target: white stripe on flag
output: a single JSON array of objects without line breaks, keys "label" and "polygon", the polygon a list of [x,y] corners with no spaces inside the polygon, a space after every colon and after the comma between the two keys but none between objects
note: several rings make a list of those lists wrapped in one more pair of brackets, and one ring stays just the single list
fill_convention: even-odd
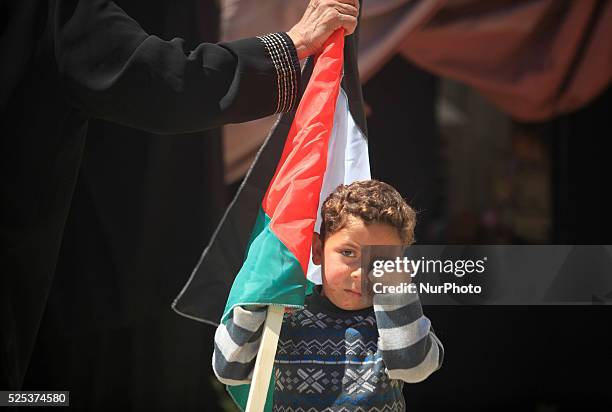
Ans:
[{"label": "white stripe on flag", "polygon": [[[315,232],[319,232],[321,223],[320,210],[323,202],[332,191],[340,184],[348,184],[360,180],[366,180],[371,179],[367,140],[351,116],[348,105],[348,100],[344,91],[340,89],[337,100],[332,131],[329,142],[326,171],[324,176],[315,226]],[[311,252],[307,278],[316,284],[322,284],[320,265],[313,265]]]}]

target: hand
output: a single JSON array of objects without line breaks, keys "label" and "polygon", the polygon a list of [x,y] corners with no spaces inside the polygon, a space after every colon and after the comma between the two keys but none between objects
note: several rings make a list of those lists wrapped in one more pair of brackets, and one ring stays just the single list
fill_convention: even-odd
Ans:
[{"label": "hand", "polygon": [[[365,281],[368,291],[371,296],[378,295],[387,295],[404,289],[405,285],[412,282],[412,275],[413,268],[409,261],[404,259],[405,245],[370,245],[361,248],[362,258],[362,272],[366,273]],[[392,287],[395,292],[389,292],[388,287]],[[375,293],[373,287],[377,284],[377,292]]]},{"label": "hand", "polygon": [[310,0],[307,8],[301,20],[292,28],[287,33],[292,40],[296,48],[298,56],[300,60],[308,56],[319,52],[323,44],[329,37],[334,32],[339,28],[345,29],[345,35],[349,35],[353,33],[357,25],[357,19],[359,12],[359,0]]}]

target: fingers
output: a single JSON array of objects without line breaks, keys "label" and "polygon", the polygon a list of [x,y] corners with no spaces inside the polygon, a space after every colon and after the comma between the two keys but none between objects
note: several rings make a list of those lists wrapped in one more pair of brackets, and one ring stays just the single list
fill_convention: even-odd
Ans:
[{"label": "fingers", "polygon": [[346,3],[341,1],[337,1],[333,3],[333,7],[339,12],[344,15],[350,16],[357,17],[359,13],[359,8],[353,4],[351,3],[353,2]]},{"label": "fingers", "polygon": [[357,17],[359,13],[359,2],[356,0],[311,0],[308,7],[312,12],[327,13],[331,10],[335,10],[341,14]]},{"label": "fingers", "polygon": [[359,0],[336,0],[340,3],[347,4],[347,5],[351,5],[358,9],[359,7]]},{"label": "fingers", "polygon": [[357,25],[357,20],[359,13],[359,0],[334,0],[329,3],[329,5],[335,13],[333,13],[333,19],[334,17],[336,27],[342,27],[345,31],[345,35],[349,35],[353,33]]},{"label": "fingers", "polygon": [[357,25],[358,10],[353,8],[351,10],[351,6],[342,5],[348,7],[346,14],[338,10],[338,8],[341,3],[339,2],[335,2],[334,6],[327,9],[325,13],[326,18],[325,19],[327,24],[335,30],[341,27],[345,30],[345,35],[349,35],[353,33]]},{"label": "fingers", "polygon": [[301,59],[308,55],[317,53],[329,36],[339,28],[343,28],[346,36],[352,34],[356,29],[359,12],[359,0],[311,0],[304,14],[299,22],[287,32],[294,44],[298,54],[298,58]]},{"label": "fingers", "polygon": [[345,35],[351,35],[355,31],[357,24],[357,17],[342,14],[339,19],[340,21],[341,27],[343,27],[345,31]]},{"label": "fingers", "polygon": [[327,21],[331,28],[332,26],[334,31],[339,28],[343,28],[345,31],[345,35],[349,35],[353,33],[357,25],[357,17],[352,15],[344,14],[338,11],[334,8],[332,8],[327,11]]}]

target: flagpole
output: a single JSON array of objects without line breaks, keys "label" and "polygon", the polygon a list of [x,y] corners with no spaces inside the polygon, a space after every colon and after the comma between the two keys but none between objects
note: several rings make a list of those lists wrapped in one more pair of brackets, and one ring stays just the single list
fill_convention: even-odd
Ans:
[{"label": "flagpole", "polygon": [[260,345],[257,356],[251,381],[248,399],[245,412],[263,412],[267,396],[279,337],[284,313],[284,307],[279,305],[270,305],[267,309],[267,313]]}]

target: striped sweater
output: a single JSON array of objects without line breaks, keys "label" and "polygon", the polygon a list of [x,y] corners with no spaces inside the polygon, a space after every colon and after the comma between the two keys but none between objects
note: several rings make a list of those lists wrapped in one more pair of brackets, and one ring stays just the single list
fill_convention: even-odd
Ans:
[{"label": "striped sweater", "polygon": [[[420,382],[441,367],[444,354],[443,346],[435,334],[428,318],[423,313],[418,294],[406,294],[375,296],[373,307],[356,311],[341,310],[320,294],[320,286],[316,286],[314,294],[307,296],[304,309],[284,314],[274,366],[274,391],[273,410],[278,412],[347,411],[377,412],[405,411],[402,389],[404,382]],[[266,314],[266,306],[236,306],[229,320],[217,328],[213,356],[213,369],[220,382],[230,385],[250,383]]]}]

